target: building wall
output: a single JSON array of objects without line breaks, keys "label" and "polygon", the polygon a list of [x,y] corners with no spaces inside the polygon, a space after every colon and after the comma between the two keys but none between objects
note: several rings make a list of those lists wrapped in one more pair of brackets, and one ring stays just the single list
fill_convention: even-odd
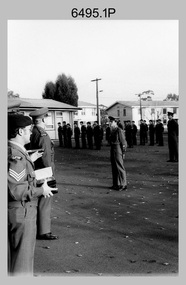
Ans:
[{"label": "building wall", "polygon": [[[79,127],[80,125],[80,121],[82,121],[86,124],[89,120],[90,121],[92,125],[95,122],[93,121],[97,121],[97,108],[93,106],[92,107],[80,106],[82,109],[83,110],[79,110],[75,113],[74,117],[74,121],[77,121]],[[99,111],[99,118],[100,116],[100,109]]]},{"label": "building wall", "polygon": [[[142,119],[147,121],[147,125],[148,124],[150,119],[156,121],[157,119],[161,119],[165,129],[167,128],[168,117],[167,114],[168,111],[174,112],[174,119],[179,120],[179,107],[167,107],[169,106],[159,107],[154,106],[152,107],[143,107],[142,105]],[[119,103],[115,105],[112,108],[107,111],[108,115],[108,116],[112,116],[117,117],[119,118],[122,124],[126,121],[128,120],[132,121],[133,120],[139,129],[140,120],[141,118],[140,111],[140,107],[136,106],[133,107],[125,106]]]}]

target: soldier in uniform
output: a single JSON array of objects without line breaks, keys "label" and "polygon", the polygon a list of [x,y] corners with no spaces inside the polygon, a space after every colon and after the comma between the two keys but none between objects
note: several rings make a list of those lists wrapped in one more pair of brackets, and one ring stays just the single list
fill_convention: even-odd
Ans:
[{"label": "soldier in uniform", "polygon": [[119,191],[126,190],[127,188],[127,182],[126,173],[124,165],[124,161],[123,161],[127,146],[127,143],[125,137],[124,131],[120,128],[118,127],[117,122],[115,117],[109,116],[109,117],[111,124],[111,133],[110,137],[111,151],[110,153],[112,170],[113,185],[112,185],[111,189]]},{"label": "soldier in uniform", "polygon": [[87,122],[87,140],[89,149],[93,149],[93,130],[90,122]]},{"label": "soldier in uniform", "polygon": [[149,120],[149,139],[150,141],[149,146],[154,146],[154,138],[155,128],[152,120]]},{"label": "soldier in uniform", "polygon": [[96,149],[96,150],[100,150],[101,148],[102,134],[101,127],[99,126],[97,121],[95,121],[94,124],[93,135],[94,133],[94,141]]},{"label": "soldier in uniform", "polygon": [[164,146],[164,142],[163,137],[164,129],[163,122],[162,124],[161,119],[158,119],[159,123],[158,124],[158,138],[159,142],[158,146]]},{"label": "soldier in uniform", "polygon": [[137,127],[135,123],[135,121],[132,121],[131,127],[132,131],[132,135],[133,145],[137,145]]},{"label": "soldier in uniform", "polygon": [[74,132],[75,144],[75,148],[78,149],[80,148],[80,140],[79,142],[80,134],[80,129],[76,123],[74,125]]},{"label": "soldier in uniform", "polygon": [[172,112],[168,112],[168,118],[169,120],[167,125],[168,129],[168,140],[169,154],[169,158],[168,162],[178,162],[178,126],[177,122],[173,119],[173,114]]},{"label": "soldier in uniform", "polygon": [[59,145],[61,147],[63,147],[63,143],[62,134],[63,130],[60,122],[58,122],[58,131]]},{"label": "soldier in uniform", "polygon": [[[44,118],[48,112],[48,108],[42,108],[34,111],[29,114],[33,119],[34,126],[32,132],[30,144],[30,149],[38,149],[40,148],[44,150],[42,157],[35,161],[35,169],[39,169],[47,167],[52,167],[53,173],[54,175],[54,147],[52,142],[49,136],[45,130],[45,123]],[[42,195],[39,199],[38,204],[37,227],[37,238],[45,240],[54,240],[59,238],[57,236],[51,233],[51,217],[50,219],[51,212],[52,196],[45,199]]]},{"label": "soldier in uniform", "polygon": [[83,124],[83,121],[80,122],[81,128],[81,134],[82,148],[85,149],[87,148],[86,140],[87,130],[86,126]]},{"label": "soldier in uniform", "polygon": [[34,161],[41,157],[43,153],[35,152],[29,156],[24,146],[30,142],[30,137],[32,125],[32,121],[30,117],[19,114],[12,114],[8,116],[8,271],[10,275],[33,275],[33,267],[36,236],[36,221],[38,197],[42,195],[44,199],[53,195],[51,191],[55,189],[48,186],[46,180],[41,187],[36,187],[36,181],[34,171]]},{"label": "soldier in uniform", "polygon": [[72,148],[72,129],[70,124],[68,122],[67,127],[67,146],[68,148]]},{"label": "soldier in uniform", "polygon": [[108,122],[107,121],[106,126],[105,138],[107,142],[107,146],[110,146],[110,127]]},{"label": "soldier in uniform", "polygon": [[66,121],[63,121],[63,127],[62,128],[63,132],[62,130],[63,135],[64,145],[65,149],[67,146],[67,126]]}]

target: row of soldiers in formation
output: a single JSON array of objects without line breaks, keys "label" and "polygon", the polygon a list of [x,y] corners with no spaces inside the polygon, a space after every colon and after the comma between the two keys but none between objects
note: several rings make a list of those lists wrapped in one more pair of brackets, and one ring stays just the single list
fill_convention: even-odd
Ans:
[{"label": "row of soldiers in formation", "polygon": [[[90,148],[88,149],[92,149],[95,144],[96,149],[100,150],[102,145],[102,141],[104,136],[104,131],[103,129],[96,120],[92,126],[90,121],[85,125],[82,120],[80,123],[80,128],[75,122],[73,131],[70,124],[63,121],[62,126],[60,122],[58,124],[58,130],[59,146],[62,147],[72,148],[72,136],[74,132],[75,148],[80,148],[80,138],[81,140],[81,144],[83,149]],[[156,143],[160,146],[164,145],[163,137],[164,127],[160,119],[158,119],[155,124],[151,119],[149,122],[149,126],[146,122],[146,120],[140,120],[140,127],[139,131],[140,139],[140,145],[145,145],[149,140],[149,145],[152,146]],[[127,120],[124,127],[119,121],[118,124],[120,128],[125,130],[125,134],[128,147],[131,148],[135,145],[137,145],[137,135],[138,129],[134,121]],[[111,131],[109,123],[107,121],[105,131],[105,138],[107,142],[107,145],[110,145],[110,135]]]},{"label": "row of soldiers in formation", "polygon": [[89,123],[88,121],[86,126],[81,120],[80,124],[80,128],[75,122],[73,131],[70,124],[63,121],[63,126],[59,121],[58,126],[58,130],[59,146],[62,147],[72,148],[72,138],[73,132],[74,131],[75,148],[79,149],[80,147],[80,138],[81,138],[82,149],[90,148],[88,149],[93,149],[94,144],[96,148],[98,150],[100,150],[101,149],[103,137],[104,135],[103,128],[99,125],[97,121],[94,122],[93,127],[90,122]]}]

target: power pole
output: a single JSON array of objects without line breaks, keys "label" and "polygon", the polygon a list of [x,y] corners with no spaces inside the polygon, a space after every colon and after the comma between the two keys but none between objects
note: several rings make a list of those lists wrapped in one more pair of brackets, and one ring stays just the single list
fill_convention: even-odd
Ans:
[{"label": "power pole", "polygon": [[97,119],[99,125],[99,105],[98,90],[98,81],[102,79],[95,78],[97,79],[91,80],[91,82],[96,82],[96,94],[97,108]]}]

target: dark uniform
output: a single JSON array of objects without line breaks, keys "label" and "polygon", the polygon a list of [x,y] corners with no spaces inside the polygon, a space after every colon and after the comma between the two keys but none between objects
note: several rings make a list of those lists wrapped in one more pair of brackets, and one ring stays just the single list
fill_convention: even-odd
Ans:
[{"label": "dark uniform", "polygon": [[71,124],[67,124],[67,146],[68,148],[72,148],[72,129],[70,125]]},{"label": "dark uniform", "polygon": [[110,127],[108,122],[107,124],[106,131],[105,138],[107,142],[107,146],[110,146],[110,131],[111,133]]},{"label": "dark uniform", "polygon": [[127,121],[125,128],[125,135],[126,137],[127,145],[129,148],[133,147],[133,142],[132,131],[131,122],[129,121]]},{"label": "dark uniform", "polygon": [[150,143],[149,144],[150,146],[154,146],[154,138],[155,128],[152,120],[150,120],[149,123],[149,137]]},{"label": "dark uniform", "polygon": [[89,149],[93,149],[93,129],[90,122],[87,122],[87,140]]},{"label": "dark uniform", "polygon": [[96,120],[94,123],[93,135],[94,133],[94,141],[96,149],[96,150],[100,150],[101,149],[102,133],[101,128],[98,124]]},{"label": "dark uniform", "polygon": [[168,127],[168,140],[169,154],[169,158],[168,162],[178,162],[178,125],[176,121],[172,118],[174,113],[168,112],[169,119],[167,127]]},{"label": "dark uniform", "polygon": [[[52,167],[53,173],[54,175],[54,146],[52,141],[47,133],[42,127],[35,125],[33,128],[31,137],[30,148],[32,149],[36,149],[40,148],[44,149],[42,157],[37,160],[34,162],[36,171],[38,169],[39,169],[47,167]],[[51,211],[52,197],[47,197],[41,196],[39,199],[38,204],[37,227],[37,235],[38,239],[46,239],[50,240],[57,239],[58,237],[54,235],[51,234]],[[32,112],[29,115],[34,118],[32,119],[42,118],[48,112],[48,108],[42,108]]]},{"label": "dark uniform", "polygon": [[[111,128],[110,142],[111,146],[110,156],[111,160],[112,172],[113,185],[111,188],[115,190],[125,190],[127,187],[127,181],[125,168],[124,166],[123,155],[126,149],[127,142],[126,141],[124,132],[121,128],[117,127],[113,128]],[[114,118],[110,116],[109,118],[111,121],[116,118]]]},{"label": "dark uniform", "polygon": [[62,135],[63,133],[64,147],[67,147],[67,128],[66,121],[63,121],[63,127],[62,128],[63,130]]},{"label": "dark uniform", "polygon": [[74,126],[74,132],[75,144],[75,148],[79,149],[80,147],[80,140],[79,142],[80,134],[80,129],[77,125],[76,123]]},{"label": "dark uniform", "polygon": [[159,123],[158,124],[158,139],[159,143],[158,146],[164,146],[164,141],[163,137],[164,129],[163,122],[162,124],[161,119],[158,119]]},{"label": "dark uniform", "polygon": [[143,121],[144,120],[140,120],[140,145],[145,145],[145,141],[146,129],[145,125]]},{"label": "dark uniform", "polygon": [[137,145],[137,126],[136,126],[134,121],[133,120],[131,125],[132,135],[133,145]]},{"label": "dark uniform", "polygon": [[[29,274],[33,275],[33,270],[34,254],[36,238],[36,221],[38,197],[43,194],[43,187],[36,187],[36,181],[34,171],[34,165],[26,151],[26,150],[22,145],[10,140],[8,143],[8,270],[11,275]],[[21,118],[19,114],[9,116],[12,117],[8,119],[10,126],[14,125],[20,128],[30,125],[32,122],[30,118],[22,115]],[[17,121],[21,119],[21,124]]]},{"label": "dark uniform", "polygon": [[58,131],[59,145],[61,147],[63,147],[63,138],[62,137],[63,129],[60,122],[58,124]]},{"label": "dark uniform", "polygon": [[82,148],[85,149],[87,148],[86,139],[87,129],[85,125],[84,126],[83,122],[80,122],[81,126],[81,134]]}]

